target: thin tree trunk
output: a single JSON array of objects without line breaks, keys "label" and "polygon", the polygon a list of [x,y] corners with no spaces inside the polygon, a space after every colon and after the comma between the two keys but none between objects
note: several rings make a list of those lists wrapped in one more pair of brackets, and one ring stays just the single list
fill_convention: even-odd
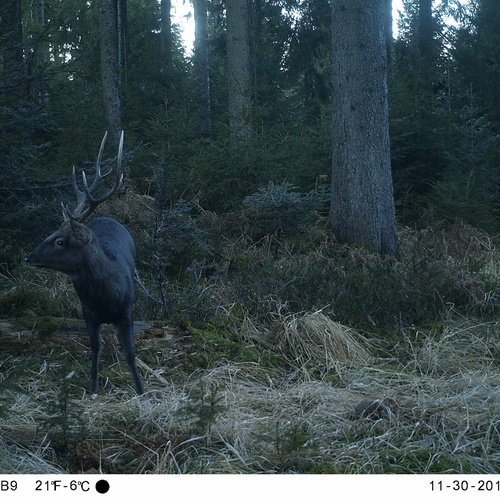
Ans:
[{"label": "thin tree trunk", "polygon": [[112,143],[118,144],[121,127],[121,106],[120,83],[120,72],[118,50],[118,37],[117,14],[116,0],[97,0],[100,40],[100,53],[101,75],[103,102],[106,123]]},{"label": "thin tree trunk", "polygon": [[0,53],[2,60],[2,79],[1,88],[4,94],[8,96],[10,100],[14,102],[26,96],[26,82],[24,70],[23,49],[21,14],[21,4],[20,0],[4,0],[0,7],[0,24],[3,41],[0,47]]},{"label": "thin tree trunk", "polygon": [[419,0],[418,26],[418,30],[417,34],[418,38],[418,46],[420,57],[420,71],[422,79],[421,86],[427,93],[428,96],[432,94],[432,76],[434,65],[434,39],[433,41],[434,34],[432,12],[432,0]]},{"label": "thin tree trunk", "polygon": [[44,0],[36,0],[31,3],[32,13],[34,23],[37,27],[36,33],[31,38],[32,45],[27,59],[28,87],[28,96],[36,102],[46,103],[48,99],[44,80],[45,70],[49,57],[49,52],[48,43],[45,37],[44,29],[45,25],[45,9]]},{"label": "thin tree trunk", "polygon": [[43,33],[45,26],[45,7],[44,0],[35,0],[33,4],[35,25],[36,23],[38,32],[42,34],[42,38],[37,41],[38,62],[38,66],[43,67],[47,63],[49,56],[48,43],[44,40],[45,36]]},{"label": "thin tree trunk", "polygon": [[118,55],[119,79],[120,88],[123,90],[125,84],[127,69],[127,58],[129,52],[127,30],[128,26],[127,25],[128,14],[127,9],[127,0],[117,0],[117,35],[118,49],[117,47]]},{"label": "thin tree trunk", "polygon": [[171,13],[171,0],[161,0],[160,9],[161,7],[161,38],[162,48],[164,56],[164,64],[169,65],[171,61],[172,43]]},{"label": "thin tree trunk", "polygon": [[202,135],[207,136],[211,135],[211,111],[210,88],[208,41],[207,12],[207,0],[193,0],[194,9],[195,29],[194,58],[197,72],[198,86],[199,114],[200,131]]},{"label": "thin tree trunk", "polygon": [[419,0],[418,29],[418,46],[422,57],[431,58],[432,56],[433,34],[432,7],[432,0]]},{"label": "thin tree trunk", "polygon": [[260,58],[263,51],[263,47],[267,42],[262,35],[263,17],[263,0],[253,0],[252,5],[252,9],[250,12],[251,42],[250,46],[251,58],[252,84],[252,99],[253,103],[259,105],[258,101],[259,97],[258,88],[260,69]]},{"label": "thin tree trunk", "polygon": [[227,29],[227,51],[228,73],[228,92],[229,126],[230,133],[233,144],[249,142],[252,134],[251,113],[251,83],[250,60],[249,21],[249,11],[248,0],[226,0]]},{"label": "thin tree trunk", "polygon": [[388,118],[386,30],[386,0],[332,0],[333,80],[333,145],[331,219],[334,233],[339,241],[356,242],[384,254],[397,255],[398,249],[391,172]]}]

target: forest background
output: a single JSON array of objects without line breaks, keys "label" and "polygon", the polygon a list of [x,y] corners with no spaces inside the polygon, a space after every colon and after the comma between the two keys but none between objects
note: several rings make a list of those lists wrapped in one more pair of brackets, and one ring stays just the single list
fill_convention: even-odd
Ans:
[{"label": "forest background", "polygon": [[[272,182],[277,185],[287,182],[304,194],[327,184],[331,169],[331,15],[329,2],[252,2],[248,26],[250,38],[250,66],[252,143],[243,149],[231,143],[228,100],[225,10],[222,2],[201,2],[206,10],[197,15],[206,16],[207,36],[198,41],[198,54],[186,55],[178,28],[163,14],[170,2],[129,2],[122,14],[119,49],[123,52],[116,67],[120,117],[107,117],[110,98],[104,103],[97,10],[92,3],[81,7],[78,2],[40,2],[4,4],[10,15],[3,15],[2,130],[2,185],[9,191],[2,196],[2,235],[8,241],[38,236],[25,226],[27,217],[16,219],[29,206],[38,206],[46,191],[33,184],[41,182],[58,190],[74,164],[80,168],[92,161],[104,128],[126,129],[130,176],[138,193],[153,195],[163,206],[196,198],[204,209],[225,212],[240,206],[242,199]],[[405,2],[397,38],[392,42],[389,78],[392,164],[398,219],[403,225],[418,221],[460,218],[494,234],[498,229],[497,111],[497,62],[495,31],[499,16],[495,2],[433,2]],[[204,63],[209,69],[209,80],[199,72]],[[22,32],[7,28],[22,21]],[[35,223],[37,215],[34,207],[28,218]]]},{"label": "forest background", "polygon": [[[332,151],[332,9],[329,0],[253,0],[228,24],[226,10],[240,1],[194,0],[196,35],[193,54],[182,47],[180,28],[171,21],[169,0],[131,0],[83,2],[72,0],[6,0],[1,4],[0,163],[0,334],[4,348],[1,410],[17,418],[28,413],[37,422],[35,434],[4,420],[3,435],[70,471],[100,467],[117,472],[206,470],[207,459],[219,471],[392,472],[396,470],[499,472],[500,444],[497,406],[480,407],[476,427],[464,423],[463,403],[438,400],[435,391],[459,373],[475,377],[481,367],[498,365],[499,260],[498,255],[500,156],[500,4],[495,0],[404,0],[396,38],[392,34],[392,2],[385,2],[392,174],[400,250],[399,258],[381,255],[355,242],[336,242],[330,226]],[[71,170],[92,172],[103,130],[111,131],[106,161],[112,166],[119,130],[125,129],[126,181],[121,193],[101,208],[127,225],[138,244],[136,318],[157,325],[138,339],[138,356],[151,388],[168,380],[177,386],[149,407],[131,405],[119,438],[112,428],[95,440],[89,430],[104,423],[95,414],[82,424],[77,393],[86,387],[86,377],[65,379],[76,356],[55,334],[67,331],[69,318],[79,317],[77,298],[63,276],[26,271],[22,258],[61,223],[60,202],[72,200]],[[306,410],[287,419],[271,402],[249,402],[256,379],[276,387],[278,378],[321,399],[327,390],[335,411],[345,414],[361,394],[381,395],[367,422],[353,431],[352,411],[337,429],[326,432]],[[236,370],[247,377],[238,390],[248,389],[248,408],[270,404],[273,417],[265,430],[249,418],[256,429],[236,428],[229,410]],[[435,380],[424,405],[415,404],[414,386],[401,376],[410,373]],[[120,441],[120,458],[131,453],[139,434],[150,450],[125,466],[113,448]],[[396,457],[372,456],[368,444],[380,438],[380,445],[400,450]],[[432,449],[412,429],[416,419],[438,439]],[[115,366],[109,379],[118,384],[115,391],[128,386],[127,371]],[[26,383],[46,399],[41,406],[25,396]],[[402,388],[396,397],[377,376],[390,377]],[[46,353],[36,362],[53,369],[35,368],[27,347]],[[249,39],[244,53],[233,49],[229,37]],[[457,415],[435,420],[435,407],[455,409]],[[496,373],[479,384],[488,394],[497,386]],[[363,392],[356,376],[381,383]],[[100,402],[99,413],[116,412],[115,402]],[[245,85],[231,88],[229,76],[236,71]],[[373,418],[383,421],[381,434],[372,427]],[[21,399],[32,410],[15,410]],[[48,445],[39,432],[50,428]],[[306,394],[288,393],[292,403]],[[172,416],[167,423],[155,407]],[[340,335],[342,347],[330,343]],[[193,372],[206,384],[196,385]],[[178,419],[181,410],[192,419]],[[241,367],[252,366],[251,376]]]},{"label": "forest background", "polygon": [[[194,54],[186,54],[177,25],[171,23],[171,2],[108,2],[81,4],[69,1],[24,3],[14,0],[3,4],[1,140],[1,260],[7,273],[21,262],[23,255],[60,223],[60,200],[71,201],[71,168],[91,169],[104,128],[110,131],[109,158],[114,154],[120,129],[126,129],[127,183],[119,218],[136,226],[131,228],[139,244],[138,268],[156,282],[148,296],[170,317],[179,291],[165,292],[172,282],[193,285],[225,275],[231,259],[224,241],[270,242],[279,248],[283,237],[301,253],[319,246],[301,247],[328,236],[328,211],[335,203],[330,192],[332,164],[332,27],[330,1],[303,1],[249,2],[243,10],[234,9],[234,22],[227,26],[225,2],[194,1],[195,31]],[[392,173],[397,220],[402,228],[422,229],[435,222],[448,224],[460,220],[492,237],[498,233],[499,197],[498,75],[497,26],[500,21],[500,9],[494,1],[460,2],[404,1],[396,40],[393,36],[392,2],[385,2]],[[332,294],[329,290],[324,301],[297,299],[295,286],[284,286],[280,290],[293,290],[279,299],[293,305],[293,311],[326,306]],[[338,312],[343,321],[354,323],[349,314]],[[212,227],[204,227],[209,213],[213,215]],[[315,227],[321,234],[306,233]],[[233,40],[248,40],[240,46]]]}]

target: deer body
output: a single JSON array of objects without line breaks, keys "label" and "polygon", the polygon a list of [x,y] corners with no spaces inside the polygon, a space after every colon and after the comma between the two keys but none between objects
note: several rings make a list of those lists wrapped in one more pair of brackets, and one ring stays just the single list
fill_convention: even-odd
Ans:
[{"label": "deer body", "polygon": [[134,296],[133,276],[135,268],[135,245],[130,234],[126,228],[115,220],[105,217],[101,217],[93,220],[84,227],[89,239],[80,249],[82,257],[78,267],[72,269],[69,275],[82,304],[85,316],[101,323],[115,323],[130,315]]},{"label": "deer body", "polygon": [[[92,359],[91,370],[91,392],[97,392],[98,382],[98,364],[101,345],[100,328],[103,323],[110,323],[115,325],[119,342],[134,380],[136,391],[140,394],[145,392],[137,369],[134,350],[133,334],[132,308],[134,297],[135,245],[129,232],[122,224],[108,217],[97,217],[85,225],[80,222],[93,211],[86,211],[84,217],[71,214],[67,208],[63,207],[65,221],[62,226],[26,257],[26,263],[31,266],[59,271],[69,276],[79,297],[91,344]],[[91,195],[84,177],[85,192]],[[111,196],[117,186],[105,197]],[[84,204],[79,203],[80,211]],[[98,161],[99,165],[103,146]],[[100,178],[99,170],[96,178]]]}]

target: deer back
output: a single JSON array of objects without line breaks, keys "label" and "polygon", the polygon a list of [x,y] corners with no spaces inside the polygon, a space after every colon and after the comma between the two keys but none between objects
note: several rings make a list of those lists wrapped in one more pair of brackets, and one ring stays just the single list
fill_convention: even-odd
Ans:
[{"label": "deer back", "polygon": [[99,217],[94,219],[87,224],[87,228],[91,229],[107,257],[113,261],[119,263],[122,268],[128,270],[133,276],[135,265],[136,247],[130,232],[121,224],[115,220],[108,217]]}]

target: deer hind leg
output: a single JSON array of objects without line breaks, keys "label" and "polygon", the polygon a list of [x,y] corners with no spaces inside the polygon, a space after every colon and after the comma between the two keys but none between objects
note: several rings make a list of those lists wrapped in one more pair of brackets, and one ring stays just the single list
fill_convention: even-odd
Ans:
[{"label": "deer hind leg", "polygon": [[117,325],[117,337],[122,348],[123,354],[133,377],[136,390],[136,392],[140,395],[144,393],[143,385],[137,368],[135,354],[134,350],[133,331],[132,321],[127,321]]},{"label": "deer hind leg", "polygon": [[98,372],[99,358],[101,347],[100,324],[95,323],[90,320],[86,317],[86,322],[87,326],[88,334],[90,338],[91,350],[91,387],[90,389],[91,393],[96,393],[98,388]]}]

